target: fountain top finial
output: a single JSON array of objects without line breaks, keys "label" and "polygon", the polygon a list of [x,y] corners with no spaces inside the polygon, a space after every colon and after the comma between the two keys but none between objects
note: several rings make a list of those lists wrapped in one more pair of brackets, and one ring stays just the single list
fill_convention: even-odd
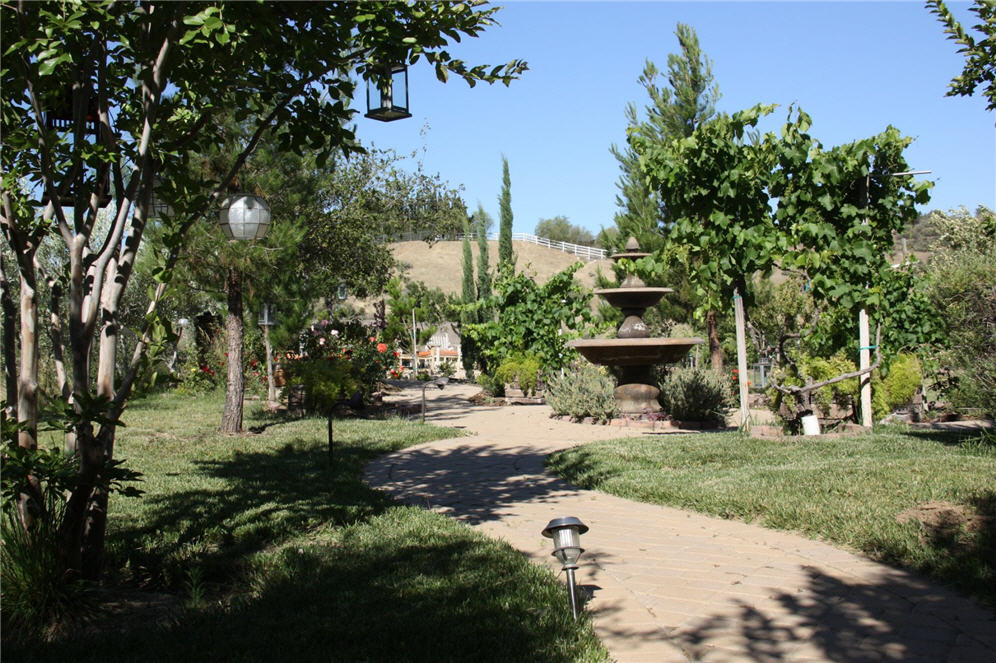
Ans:
[{"label": "fountain top finial", "polygon": [[637,260],[652,254],[641,251],[639,243],[635,237],[631,236],[626,243],[623,252],[611,255],[610,258],[617,262],[624,258],[631,260]]}]

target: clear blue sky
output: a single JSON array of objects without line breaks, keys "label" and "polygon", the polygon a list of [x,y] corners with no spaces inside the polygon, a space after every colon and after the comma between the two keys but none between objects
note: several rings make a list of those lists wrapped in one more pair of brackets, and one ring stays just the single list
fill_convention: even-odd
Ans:
[{"label": "clear blue sky", "polygon": [[[464,197],[472,211],[479,200],[497,221],[502,153],[509,159],[515,232],[532,232],[540,219],[560,215],[594,232],[613,224],[619,167],[608,148],[625,142],[624,108],[631,100],[643,108],[646,94],[636,82],[648,57],[663,69],[669,53],[679,51],[674,29],[679,20],[695,28],[722,95],[717,108],[730,113],[762,102],[780,105],[764,129],[776,130],[793,102],[813,117],[812,134],[828,147],[875,135],[891,124],[916,140],[906,153],[912,169],[933,171],[932,201],[920,211],[984,205],[996,209],[996,113],[986,112],[984,98],[945,97],[949,80],[962,70],[963,58],[921,1],[853,2],[510,2],[496,15],[501,25],[447,50],[471,64],[500,64],[517,57],[527,60],[531,69],[509,87],[480,85],[471,90],[461,79],[439,84],[429,63],[420,62],[409,71],[412,119],[388,123],[358,118],[358,135],[365,144],[421,153],[426,170],[464,188]],[[965,27],[975,24],[968,3],[948,2]]]}]

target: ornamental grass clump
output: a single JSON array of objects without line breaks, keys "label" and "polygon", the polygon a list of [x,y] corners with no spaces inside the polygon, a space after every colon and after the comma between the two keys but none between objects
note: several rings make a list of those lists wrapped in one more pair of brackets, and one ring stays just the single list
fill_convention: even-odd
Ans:
[{"label": "ornamental grass clump", "polygon": [[615,386],[614,380],[604,369],[586,362],[578,362],[562,373],[554,375],[548,379],[546,401],[552,408],[555,414],[572,417],[575,421],[590,417],[600,422],[608,421],[618,415],[618,409],[613,393]]},{"label": "ornamental grass clump", "polygon": [[725,421],[726,411],[730,406],[731,394],[728,382],[717,372],[710,369],[696,367],[692,368],[671,368],[661,381],[659,401],[665,412],[680,421],[692,421],[718,424]]}]

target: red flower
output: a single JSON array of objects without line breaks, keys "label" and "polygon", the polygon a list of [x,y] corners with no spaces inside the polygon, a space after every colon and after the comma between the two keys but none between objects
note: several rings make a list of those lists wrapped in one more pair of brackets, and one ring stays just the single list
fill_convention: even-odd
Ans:
[{"label": "red flower", "polygon": [[374,336],[370,336],[368,341],[372,343],[376,341],[376,339]]},{"label": "red flower", "polygon": [[379,353],[383,353],[387,351],[387,345],[384,343],[378,343],[376,347]]}]

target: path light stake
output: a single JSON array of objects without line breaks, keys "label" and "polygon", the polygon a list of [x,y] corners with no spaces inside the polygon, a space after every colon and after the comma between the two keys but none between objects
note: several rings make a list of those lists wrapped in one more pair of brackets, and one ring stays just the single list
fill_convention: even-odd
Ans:
[{"label": "path light stake", "polygon": [[435,386],[439,389],[442,390],[444,386],[448,383],[449,377],[441,377],[430,382],[426,382],[423,386],[422,391],[421,423],[425,423],[426,407],[426,402],[425,391],[427,387],[431,385]]},{"label": "path light stake", "polygon": [[578,567],[577,560],[584,551],[580,546],[580,535],[586,533],[590,529],[577,518],[571,516],[551,520],[542,532],[544,536],[552,539],[554,546],[553,555],[562,563],[562,569],[566,571],[568,580],[568,591],[573,616],[576,622],[579,614],[578,602],[576,592],[575,571]]}]

